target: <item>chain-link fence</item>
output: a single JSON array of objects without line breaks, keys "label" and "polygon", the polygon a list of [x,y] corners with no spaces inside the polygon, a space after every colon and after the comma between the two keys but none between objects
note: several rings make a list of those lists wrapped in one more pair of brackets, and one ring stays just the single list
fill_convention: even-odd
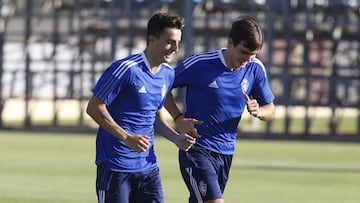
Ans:
[{"label": "chain-link fence", "polygon": [[[145,33],[147,20],[154,12],[161,11],[179,14],[185,17],[186,23],[181,50],[177,57],[177,62],[189,54],[226,46],[228,30],[233,19],[241,15],[250,15],[259,21],[264,30],[266,40],[266,44],[259,56],[265,64],[276,97],[277,119],[266,124],[257,122],[245,116],[239,127],[242,135],[273,137],[343,137],[360,138],[359,134],[360,38],[360,3],[355,0],[274,0],[270,1],[260,0],[116,0],[109,1],[95,0],[36,0],[18,1],[2,0],[0,10],[0,128],[18,127],[22,128],[37,127],[74,127],[80,129],[93,129],[92,121],[83,113],[91,93],[91,89],[101,73],[113,60],[141,51],[145,48]],[[182,93],[178,91],[177,100],[182,102]]]}]

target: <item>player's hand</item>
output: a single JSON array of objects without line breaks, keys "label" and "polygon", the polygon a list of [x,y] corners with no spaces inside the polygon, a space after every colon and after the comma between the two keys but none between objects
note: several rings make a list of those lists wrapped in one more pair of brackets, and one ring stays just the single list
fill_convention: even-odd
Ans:
[{"label": "player's hand", "polygon": [[197,139],[189,135],[185,134],[180,134],[176,137],[175,141],[175,145],[176,144],[178,148],[184,151],[188,151],[195,142],[196,140]]},{"label": "player's hand", "polygon": [[145,152],[150,146],[150,137],[146,135],[133,134],[128,136],[127,137],[124,141],[125,144],[130,148],[138,152],[139,153]]},{"label": "player's hand", "polygon": [[244,94],[244,97],[246,101],[247,110],[250,114],[251,115],[255,117],[259,117],[259,112],[260,108],[258,103],[256,99],[252,99],[246,94]]},{"label": "player's hand", "polygon": [[176,124],[178,128],[181,133],[187,134],[195,138],[199,138],[202,136],[200,135],[199,135],[196,128],[195,129],[195,125],[200,125],[204,122],[193,118],[185,118],[183,116],[176,120]]}]

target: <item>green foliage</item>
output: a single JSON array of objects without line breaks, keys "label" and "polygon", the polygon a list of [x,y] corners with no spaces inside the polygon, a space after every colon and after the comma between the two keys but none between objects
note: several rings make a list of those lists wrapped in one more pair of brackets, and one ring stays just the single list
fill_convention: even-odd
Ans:
[{"label": "green foliage", "polygon": [[[224,195],[226,202],[277,203],[336,203],[340,202],[353,203],[358,202],[360,195],[358,191],[360,179],[360,143],[312,142],[288,141],[239,140],[229,181]],[[73,134],[41,133],[11,132],[2,131],[0,135],[0,203],[85,203],[96,202],[95,185],[95,173],[96,169],[94,164],[95,150],[95,135]],[[163,138],[157,136],[155,149],[157,153],[162,177],[166,202],[173,203],[182,203],[187,202],[187,190],[181,178],[178,168],[176,146]]]}]

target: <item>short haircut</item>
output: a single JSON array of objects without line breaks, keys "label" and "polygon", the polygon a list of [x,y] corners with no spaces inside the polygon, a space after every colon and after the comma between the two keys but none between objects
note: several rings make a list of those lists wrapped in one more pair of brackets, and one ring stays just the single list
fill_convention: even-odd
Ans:
[{"label": "short haircut", "polygon": [[238,18],[234,23],[233,21],[232,27],[229,33],[229,38],[231,38],[233,42],[234,46],[236,46],[241,42],[243,42],[245,47],[250,50],[253,51],[261,50],[264,40],[263,34],[260,26],[252,17],[248,16],[243,16]]},{"label": "short haircut", "polygon": [[159,38],[166,28],[174,28],[182,30],[185,25],[185,21],[183,17],[175,15],[173,16],[166,13],[157,13],[148,21],[147,30],[147,40],[149,36],[154,36],[157,38]]}]

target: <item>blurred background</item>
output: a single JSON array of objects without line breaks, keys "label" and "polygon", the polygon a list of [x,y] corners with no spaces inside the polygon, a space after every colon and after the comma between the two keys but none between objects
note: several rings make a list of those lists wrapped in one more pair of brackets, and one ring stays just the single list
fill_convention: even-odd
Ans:
[{"label": "blurred background", "polygon": [[[360,141],[360,100],[359,96],[360,78],[360,0],[111,0],[0,0],[0,129],[68,131],[77,132],[91,132],[96,130],[96,125],[85,113],[87,101],[91,95],[91,90],[101,73],[113,61],[131,54],[143,51],[146,45],[146,27],[148,19],[156,12],[165,12],[182,15],[186,20],[182,43],[173,66],[192,53],[226,47],[227,43],[227,33],[231,26],[232,21],[241,15],[251,15],[261,24],[265,35],[266,43],[258,57],[264,62],[276,98],[275,102],[277,106],[276,119],[266,123],[251,118],[245,113],[239,125],[239,137],[302,139],[316,139]],[[183,89],[174,93],[180,105],[183,100]]]}]

